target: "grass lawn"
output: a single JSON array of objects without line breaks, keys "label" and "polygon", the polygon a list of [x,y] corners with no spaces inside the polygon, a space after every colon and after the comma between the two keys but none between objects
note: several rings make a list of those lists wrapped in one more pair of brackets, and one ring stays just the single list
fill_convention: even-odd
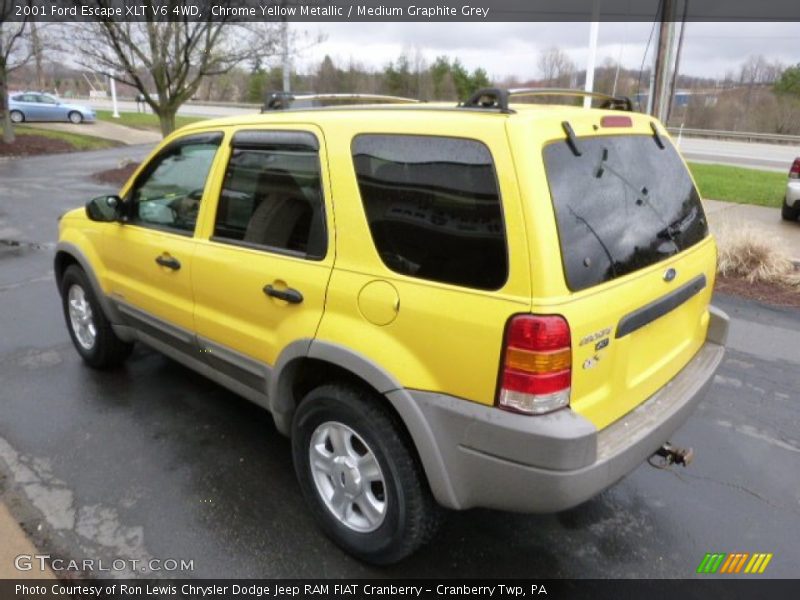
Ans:
[{"label": "grass lawn", "polygon": [[86,135],[39,128],[30,127],[22,125],[18,125],[13,127],[16,135],[27,135],[38,136],[63,141],[71,145],[77,150],[85,151],[92,150],[97,150],[117,147],[121,144],[113,141]]},{"label": "grass lawn", "polygon": [[786,173],[768,171],[730,166],[698,163],[689,163],[690,169],[696,181],[702,197],[711,199],[773,207],[780,207],[786,191],[787,179]]},{"label": "grass lawn", "polygon": [[[158,117],[151,113],[120,112],[120,119],[112,118],[112,111],[104,110],[97,110],[96,115],[99,120],[107,121],[134,128],[160,131],[160,127]],[[179,128],[192,123],[206,119],[203,117],[191,117],[178,115],[176,118],[176,127]]]}]

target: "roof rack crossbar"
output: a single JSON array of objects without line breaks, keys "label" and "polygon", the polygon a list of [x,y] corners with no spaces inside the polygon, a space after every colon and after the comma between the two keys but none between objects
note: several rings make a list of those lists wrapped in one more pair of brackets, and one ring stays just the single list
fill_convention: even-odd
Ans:
[{"label": "roof rack crossbar", "polygon": [[289,108],[292,102],[296,100],[339,100],[370,101],[392,103],[420,103],[421,101],[417,99],[388,95],[353,93],[307,93],[293,94],[289,92],[274,92],[268,95],[265,109],[272,110],[279,110]]},{"label": "roof rack crossbar", "polygon": [[510,112],[509,101],[512,96],[565,96],[588,97],[604,101],[600,107],[615,110],[633,111],[633,104],[629,97],[621,96],[615,96],[594,92],[589,92],[582,90],[563,88],[514,88],[510,89],[492,88],[485,88],[477,91],[460,106],[476,108],[488,108],[499,109],[504,112]]}]

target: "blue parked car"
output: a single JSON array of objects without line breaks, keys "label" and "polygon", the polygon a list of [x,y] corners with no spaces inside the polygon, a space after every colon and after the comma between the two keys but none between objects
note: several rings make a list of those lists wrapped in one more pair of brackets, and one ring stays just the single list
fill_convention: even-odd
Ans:
[{"label": "blue parked car", "polygon": [[11,122],[20,123],[26,121],[69,121],[75,124],[83,122],[92,122],[96,119],[94,110],[86,106],[76,104],[64,103],[51,95],[35,92],[22,92],[9,97],[9,111]]}]

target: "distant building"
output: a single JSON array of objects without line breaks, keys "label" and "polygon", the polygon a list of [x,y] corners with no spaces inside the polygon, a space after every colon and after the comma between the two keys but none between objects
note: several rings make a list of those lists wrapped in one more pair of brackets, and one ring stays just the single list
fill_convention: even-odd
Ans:
[{"label": "distant building", "polygon": [[[719,90],[697,89],[699,90],[676,90],[673,102],[673,108],[687,108],[692,97],[703,99],[705,106],[713,106],[716,104]],[[632,100],[637,104],[644,109],[648,106],[649,92],[643,92],[633,96]]]}]

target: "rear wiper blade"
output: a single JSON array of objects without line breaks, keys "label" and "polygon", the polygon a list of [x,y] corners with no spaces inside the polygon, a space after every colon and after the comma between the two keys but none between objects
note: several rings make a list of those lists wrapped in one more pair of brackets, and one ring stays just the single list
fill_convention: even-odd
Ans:
[{"label": "rear wiper blade", "polygon": [[686,231],[692,223],[696,220],[698,213],[697,207],[692,207],[689,212],[679,218],[657,233],[657,237],[664,239],[669,239],[674,241],[674,236],[682,233]]}]

